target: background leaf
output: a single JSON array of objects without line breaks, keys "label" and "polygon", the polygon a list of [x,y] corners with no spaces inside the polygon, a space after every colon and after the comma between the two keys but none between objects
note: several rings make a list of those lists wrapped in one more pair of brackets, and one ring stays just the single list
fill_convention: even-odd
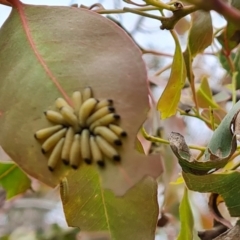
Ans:
[{"label": "background leaf", "polygon": [[[11,15],[0,30],[0,58],[5,59],[0,66],[1,77],[0,86],[0,110],[1,114],[0,121],[0,143],[9,156],[30,175],[51,186],[55,186],[64,175],[69,171],[68,167],[61,165],[52,174],[47,167],[47,157],[41,153],[41,147],[34,137],[34,133],[38,130],[50,126],[42,111],[53,109],[55,99],[60,96],[60,91],[68,97],[76,90],[82,90],[89,85],[93,88],[94,96],[99,99],[113,99],[117,113],[121,115],[121,126],[128,134],[121,153],[125,170],[129,174],[134,176],[134,165],[137,161],[139,170],[135,180],[138,181],[148,174],[157,177],[163,171],[159,157],[150,157],[150,161],[146,161],[146,156],[137,152],[135,148],[135,140],[138,130],[145,119],[148,108],[148,91],[146,83],[147,76],[144,64],[141,57],[141,53],[137,47],[121,28],[111,21],[91,11],[67,7],[55,7],[23,5],[19,14],[16,9],[13,9]],[[106,175],[103,179],[103,185],[113,189],[120,186],[110,180],[118,169],[112,164],[113,173],[106,171],[100,172]],[[128,186],[118,190],[124,192]],[[57,89],[56,84],[61,85]],[[132,180],[132,186],[136,183]],[[25,33],[28,32],[28,39]]]},{"label": "background leaf", "polygon": [[31,185],[31,181],[28,177],[16,164],[8,163],[0,163],[0,185],[6,190],[7,194],[7,199],[9,199],[19,194],[23,193],[29,189],[30,189]]},{"label": "background leaf", "polygon": [[198,103],[199,107],[204,108],[209,108],[210,105],[213,108],[219,108],[218,104],[214,101],[212,97],[212,93],[206,77],[204,77],[201,82],[201,84],[199,88],[196,93]]},{"label": "background leaf", "polygon": [[160,98],[157,105],[158,110],[161,112],[161,118],[164,119],[169,117],[175,114],[176,113],[179,100],[180,100],[181,90],[184,85],[186,77],[186,70],[180,45],[177,36],[172,30],[172,34],[174,38],[176,46],[172,66],[170,77],[168,81],[167,85],[163,92],[163,93]]},{"label": "background leaf", "polygon": [[157,183],[150,178],[144,179],[127,192],[124,197],[116,197],[110,190],[104,190],[101,188],[99,176],[95,170],[88,166],[81,167],[81,175],[77,172],[73,173],[73,176],[67,177],[68,183],[67,191],[62,191],[61,195],[64,203],[64,210],[69,226],[79,227],[84,231],[110,231],[110,239],[121,240],[144,239],[154,239],[156,225],[158,215],[157,192]]},{"label": "background leaf", "polygon": [[188,196],[188,192],[187,188],[184,188],[184,193],[179,209],[181,226],[179,235],[178,236],[177,240],[182,240],[193,239],[193,234],[194,220],[190,204]]},{"label": "background leaf", "polygon": [[212,43],[213,37],[213,32],[211,16],[209,12],[203,11],[197,11],[191,14],[191,18],[192,26],[189,32],[188,41],[188,46],[191,53],[192,58],[193,58],[199,53],[203,52],[205,48],[206,48]]}]

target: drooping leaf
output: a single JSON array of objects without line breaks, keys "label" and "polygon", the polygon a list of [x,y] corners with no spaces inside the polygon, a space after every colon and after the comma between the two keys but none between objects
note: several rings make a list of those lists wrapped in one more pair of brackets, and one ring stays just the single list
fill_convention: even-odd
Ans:
[{"label": "drooping leaf", "polygon": [[[37,130],[50,126],[44,115],[43,111],[53,108],[55,99],[62,94],[67,100],[75,90],[83,90],[86,86],[91,86],[95,97],[99,99],[113,99],[116,110],[121,117],[121,126],[128,134],[120,153],[123,160],[122,167],[127,174],[131,176],[132,186],[144,176],[149,174],[156,177],[163,171],[159,157],[154,156],[147,160],[145,156],[135,150],[135,138],[139,128],[145,119],[148,108],[148,91],[146,83],[146,70],[139,50],[125,32],[111,21],[91,11],[67,7],[56,7],[19,5],[18,10],[14,8],[9,18],[0,30],[0,58],[5,60],[0,65],[1,78],[0,83],[0,110],[1,114],[0,121],[0,143],[9,156],[30,175],[51,186],[55,186],[64,175],[68,172],[69,168],[62,165],[52,173],[47,170],[47,157],[41,153],[41,147],[39,143],[33,136]],[[107,171],[101,171],[103,178],[103,185],[114,190],[121,185],[111,180],[115,174],[120,175],[119,168],[112,164]],[[127,190],[125,183],[125,190],[121,189],[122,193]],[[135,163],[139,166],[136,171]],[[114,169],[112,173],[110,169]]]},{"label": "drooping leaf", "polygon": [[230,171],[226,173],[215,173],[207,175],[202,176],[198,176],[190,173],[187,173],[183,172],[183,177],[188,188],[194,191],[203,192],[211,192],[220,194],[223,198],[225,202],[231,216],[234,217],[239,217],[240,215],[240,198],[237,197],[240,192],[239,185],[240,177],[240,173],[236,171]]},{"label": "drooping leaf", "polygon": [[9,199],[19,194],[23,193],[29,189],[30,189],[31,185],[31,181],[28,177],[16,164],[8,163],[0,163],[0,185],[6,190],[7,194],[7,199]]},{"label": "drooping leaf", "polygon": [[67,176],[67,180],[62,186],[67,185],[64,191],[63,187],[61,193],[65,215],[69,226],[78,227],[83,231],[109,231],[110,239],[122,240],[143,239],[154,239],[158,215],[157,190],[157,185],[155,181],[148,177],[140,182],[131,189],[122,197],[116,197],[111,191],[102,189],[99,180],[99,176],[96,170],[88,166],[83,166],[81,173],[75,172],[72,176]]},{"label": "drooping leaf", "polygon": [[229,159],[224,159],[218,160],[220,159],[208,161],[199,161],[195,159],[194,158],[191,154],[183,136],[182,135],[178,133],[172,132],[169,139],[170,145],[171,148],[174,153],[178,159],[179,163],[181,166],[183,171],[188,173],[192,173],[198,175],[202,175],[206,174],[213,169],[216,170],[223,167],[227,164],[228,160]]},{"label": "drooping leaf", "polygon": [[[213,37],[213,33],[211,17],[209,12],[205,12],[200,10],[191,14],[191,18],[192,26],[189,32],[187,47],[183,54],[186,67],[187,76],[188,80],[191,84],[194,84],[194,74],[192,68],[192,61],[193,59],[197,54],[202,52],[207,47],[211,44]],[[192,89],[193,92],[196,89]]]},{"label": "drooping leaf", "polygon": [[163,93],[160,98],[157,105],[158,110],[161,112],[161,118],[164,119],[169,117],[175,114],[176,113],[179,100],[180,100],[181,90],[184,85],[186,77],[186,69],[179,41],[175,33],[173,32],[172,36],[173,35],[176,47],[172,65],[171,73],[166,87],[163,92]]},{"label": "drooping leaf", "polygon": [[182,168],[184,172],[199,175],[203,175],[208,173],[211,171],[215,171],[225,166],[235,151],[237,146],[236,137],[232,131],[232,123],[234,129],[234,121],[240,109],[240,100],[234,106],[228,113],[224,118],[221,123],[215,131],[206,149],[204,160],[198,161],[192,156],[186,143],[183,136],[181,134],[172,132],[169,139],[171,147],[174,153],[177,157]]},{"label": "drooping leaf", "polygon": [[182,200],[180,204],[179,210],[180,214],[180,221],[181,225],[180,232],[177,238],[177,240],[180,240],[193,239],[193,235],[194,221],[192,212],[189,200],[188,193],[188,189],[186,188],[184,188],[184,194]]},{"label": "drooping leaf", "polygon": [[198,103],[199,107],[204,108],[208,108],[210,107],[215,108],[219,108],[218,104],[213,100],[212,93],[206,77],[204,77],[201,82],[201,84],[199,88],[196,93]]},{"label": "drooping leaf", "polygon": [[212,43],[213,37],[213,30],[211,17],[210,12],[203,11],[199,10],[191,14],[192,27],[191,28],[189,32],[188,41],[188,46],[191,53],[192,58],[193,58],[199,53],[203,52],[205,48],[206,48]]}]

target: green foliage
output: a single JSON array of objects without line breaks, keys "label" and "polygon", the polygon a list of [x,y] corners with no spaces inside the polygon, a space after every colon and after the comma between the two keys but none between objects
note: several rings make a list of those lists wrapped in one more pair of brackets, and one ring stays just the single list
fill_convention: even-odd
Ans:
[{"label": "green foliage", "polygon": [[72,175],[67,177],[67,181],[62,186],[61,196],[64,203],[63,205],[66,218],[67,221],[70,226],[78,226],[89,231],[109,231],[110,239],[123,239],[130,240],[136,237],[138,239],[153,239],[155,232],[155,225],[158,215],[157,192],[157,185],[155,181],[150,178],[141,181],[125,194],[125,196],[120,198],[115,196],[111,191],[102,189],[101,185],[101,181],[97,172],[89,166],[83,166],[80,172],[77,172]]},{"label": "green foliage", "polygon": [[[186,76],[186,70],[182,52],[181,49],[180,44],[176,35],[173,31],[172,33],[176,46],[170,77],[167,85],[165,89],[158,102],[158,109],[161,113],[161,118],[164,119],[169,117],[175,114],[177,110],[178,103],[180,99],[181,94],[181,90],[184,85]],[[170,106],[169,103],[169,99],[171,99]]]},{"label": "green foliage", "polygon": [[17,195],[23,193],[27,190],[31,188],[31,181],[28,177],[16,164],[8,163],[0,163],[0,185],[6,190],[7,194],[6,198],[9,199],[16,196]]},{"label": "green foliage", "polygon": [[188,240],[193,239],[194,220],[189,200],[187,188],[184,188],[184,194],[182,200],[180,204],[179,210],[181,226],[179,235],[178,236],[177,240]]},{"label": "green foliage", "polygon": [[239,217],[240,215],[240,200],[238,197],[234,197],[234,196],[238,196],[240,194],[239,189],[239,183],[240,173],[235,171],[230,171],[232,172],[218,173],[211,174],[209,175],[199,176],[188,173],[183,173],[183,176],[186,183],[189,189],[200,192],[211,192],[220,194],[223,198],[228,208],[230,214],[234,217]]},{"label": "green foliage", "polygon": [[192,57],[193,58],[199,53],[203,52],[212,42],[213,38],[213,30],[211,17],[209,12],[199,11],[193,12],[191,18],[192,26],[189,32],[188,39],[188,50],[189,50]]},{"label": "green foliage", "polygon": [[220,108],[214,100],[212,96],[212,94],[208,81],[206,77],[204,77],[201,82],[201,84],[199,88],[196,93],[197,98],[198,106],[202,108],[210,108],[208,107],[216,108]]}]

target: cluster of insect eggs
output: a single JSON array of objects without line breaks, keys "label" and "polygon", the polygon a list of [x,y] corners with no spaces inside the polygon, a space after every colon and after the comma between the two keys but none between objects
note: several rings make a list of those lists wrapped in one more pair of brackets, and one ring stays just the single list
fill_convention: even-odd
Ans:
[{"label": "cluster of insect eggs", "polygon": [[70,164],[72,168],[77,169],[83,160],[87,164],[94,162],[103,168],[105,165],[104,159],[110,159],[116,161],[120,161],[121,159],[118,149],[122,144],[121,138],[127,136],[126,132],[118,125],[120,117],[115,111],[112,100],[105,99],[99,101],[93,97],[92,89],[89,87],[83,90],[83,92],[77,91],[72,94],[72,107],[62,98],[56,99],[55,104],[58,111],[49,110],[44,113],[46,117],[54,126],[42,129],[36,132],[34,135],[36,139],[42,142],[42,150],[43,154],[49,154],[48,163],[48,167],[50,171],[54,170],[59,162],[62,160],[64,164],[68,165]]}]

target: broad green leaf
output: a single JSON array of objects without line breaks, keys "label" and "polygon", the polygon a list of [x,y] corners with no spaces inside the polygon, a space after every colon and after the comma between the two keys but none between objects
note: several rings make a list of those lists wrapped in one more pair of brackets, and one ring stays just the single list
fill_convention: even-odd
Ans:
[{"label": "broad green leaf", "polygon": [[[135,149],[135,139],[138,131],[145,119],[149,107],[148,102],[148,90],[146,82],[147,77],[144,63],[138,48],[120,27],[111,21],[91,11],[78,8],[19,5],[20,14],[14,7],[10,16],[3,26],[0,31],[0,58],[5,60],[0,65],[1,78],[0,83],[0,144],[9,156],[30,175],[51,186],[55,186],[66,173],[72,174],[72,170],[62,164],[52,173],[47,169],[47,156],[42,154],[40,144],[34,137],[35,131],[52,125],[46,119],[43,112],[49,109],[54,109],[54,102],[57,97],[64,97],[68,100],[73,92],[78,90],[82,91],[86,86],[91,86],[95,97],[99,99],[112,99],[117,113],[121,116],[121,127],[127,132],[128,136],[119,150],[122,160],[122,167],[132,179],[132,186],[146,175],[150,175],[156,178],[162,172],[162,168],[159,156],[152,156],[147,159],[145,155],[138,153]],[[116,165],[109,163],[111,165],[101,172],[103,186],[123,192],[127,190],[126,184],[117,184],[111,181],[118,172],[116,179],[121,180],[119,169]]]},{"label": "broad green leaf", "polygon": [[150,178],[146,178],[140,182],[131,189],[122,197],[116,197],[111,191],[102,189],[99,180],[99,176],[95,169],[88,166],[83,166],[80,173],[76,172],[66,178],[62,187],[61,196],[64,203],[63,206],[67,222],[68,222],[69,226],[78,227],[83,231],[109,231],[110,239],[119,240],[145,239],[152,240],[154,239],[158,215],[157,190],[157,183]]},{"label": "broad green leaf", "polygon": [[7,199],[9,199],[19,194],[23,193],[29,189],[30,189],[31,185],[31,181],[28,177],[16,164],[8,163],[0,163],[0,185],[6,190],[7,194]]},{"label": "broad green leaf", "polygon": [[172,66],[170,77],[168,81],[167,85],[163,92],[163,93],[160,98],[157,105],[158,110],[161,112],[161,118],[164,119],[169,117],[175,114],[176,113],[179,100],[180,100],[181,90],[185,83],[186,75],[186,70],[182,52],[181,49],[179,41],[175,33],[175,32],[172,31],[172,35],[173,35],[176,46]]},{"label": "broad green leaf", "polygon": [[210,107],[215,108],[219,108],[218,104],[214,101],[212,97],[212,93],[206,77],[204,77],[201,82],[201,84],[199,88],[196,93],[198,103],[199,107],[204,108],[208,108]]},{"label": "broad green leaf", "polygon": [[230,171],[232,172],[222,173],[217,173],[201,176],[194,175],[189,173],[184,173],[183,171],[183,177],[188,188],[194,191],[203,192],[211,192],[220,194],[223,198],[225,202],[231,216],[234,217],[239,217],[240,215],[240,198],[238,197],[240,193],[239,183],[240,179],[240,173],[236,171]]},{"label": "broad green leaf", "polygon": [[184,188],[184,194],[182,200],[180,204],[179,211],[181,227],[180,228],[180,232],[177,238],[177,240],[191,240],[193,239],[193,235],[194,221],[192,212],[189,200],[188,193],[188,189],[186,188]]},{"label": "broad green leaf", "polygon": [[192,27],[191,28],[189,32],[188,41],[188,46],[191,53],[192,58],[193,58],[199,53],[203,52],[205,48],[209,46],[212,42],[213,38],[213,30],[211,17],[210,12],[202,11],[199,10],[191,14]]}]

